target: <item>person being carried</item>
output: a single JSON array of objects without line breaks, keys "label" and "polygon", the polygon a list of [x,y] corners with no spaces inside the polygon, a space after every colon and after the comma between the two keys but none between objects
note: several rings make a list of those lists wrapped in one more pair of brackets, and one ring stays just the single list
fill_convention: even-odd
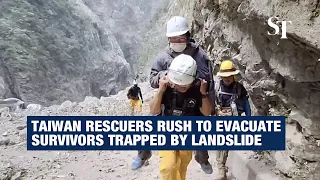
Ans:
[{"label": "person being carried", "polygon": [[[167,74],[169,66],[174,58],[181,54],[190,55],[196,61],[197,67],[197,78],[201,78],[207,81],[208,86],[207,90],[209,93],[209,97],[213,103],[214,101],[214,92],[213,85],[211,81],[213,77],[211,68],[210,67],[210,61],[204,50],[195,44],[191,37],[187,21],[184,17],[178,16],[173,16],[167,23],[167,30],[166,35],[168,38],[168,44],[165,50],[158,55],[155,59],[153,63],[151,68],[150,79],[150,84],[152,88],[159,88],[159,80]],[[209,158],[208,151],[204,150],[198,150],[195,154],[195,160],[200,164],[202,169],[205,173],[210,174],[213,172],[212,167],[208,160]],[[139,151],[137,157],[132,165],[133,169],[139,168],[143,165],[145,161],[151,157],[151,151],[143,150],[145,151]]]},{"label": "person being carried", "polygon": [[[189,55],[182,54],[173,59],[168,71],[168,75],[161,78],[159,82],[159,89],[155,96],[150,103],[150,114],[158,116],[207,116],[211,115],[212,109],[212,105],[207,92],[207,82],[202,79],[196,79],[197,68],[196,61]],[[186,176],[187,168],[192,158],[192,151],[169,151],[159,151],[159,155],[161,159],[160,168],[161,180],[185,180]]]},{"label": "person being carried", "polygon": [[[140,87],[138,85],[136,80],[134,80],[133,84],[134,84],[128,91],[127,96],[129,100],[130,98],[130,104],[131,112],[133,115],[135,108],[136,105],[138,108],[138,112],[141,112],[142,111],[142,107],[143,99]],[[141,99],[141,101],[140,102],[139,95]]]},{"label": "person being carried", "polygon": [[[250,105],[248,100],[249,96],[244,86],[235,80],[235,75],[239,74],[239,70],[235,69],[233,62],[229,60],[226,60],[221,63],[219,72],[217,73],[217,77],[221,77],[215,81],[216,105],[216,110],[217,116],[241,116],[244,112],[246,116],[251,116],[251,110]],[[228,151],[217,151],[216,161],[217,161],[218,172],[218,176],[215,180],[227,180],[227,172],[226,163],[228,156]]]}]

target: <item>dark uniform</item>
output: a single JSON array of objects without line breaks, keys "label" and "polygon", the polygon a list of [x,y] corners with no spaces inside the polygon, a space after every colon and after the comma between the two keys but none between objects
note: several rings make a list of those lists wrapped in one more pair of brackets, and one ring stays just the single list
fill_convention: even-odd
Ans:
[{"label": "dark uniform", "polygon": [[142,98],[143,100],[141,91],[140,87],[139,87],[135,85],[133,86],[128,90],[128,94],[127,95],[129,99],[139,100],[139,95],[142,101]]},{"label": "dark uniform", "polygon": [[200,86],[192,86],[191,88],[186,91],[188,92],[183,93],[179,92],[172,88],[168,87],[163,96],[162,103],[164,107],[163,110],[163,115],[166,116],[203,116],[203,115],[200,110],[200,108],[202,104],[202,95],[200,91]]},{"label": "dark uniform", "polygon": [[[129,89],[127,95],[128,99],[130,99],[130,103],[132,114],[133,115],[135,105],[136,106],[138,107],[138,111],[141,112],[142,110],[142,106],[143,100],[141,91],[140,86],[139,88],[137,84],[134,85],[134,86]],[[140,102],[139,95],[141,99],[141,100]]]},{"label": "dark uniform", "polygon": [[[203,116],[203,115],[200,110],[200,108],[202,104],[202,95],[200,91],[200,85],[195,85],[189,88],[187,92],[183,93],[181,93],[177,91],[173,88],[167,87],[162,99],[163,111],[157,116]],[[145,150],[141,150],[143,151],[139,151],[138,156],[143,160],[149,159],[151,156],[151,151]],[[196,161],[201,162],[201,159],[199,159],[204,157],[202,155],[200,158],[198,152],[195,156]],[[203,158],[207,160],[208,156]],[[203,154],[207,154],[205,150]]]}]

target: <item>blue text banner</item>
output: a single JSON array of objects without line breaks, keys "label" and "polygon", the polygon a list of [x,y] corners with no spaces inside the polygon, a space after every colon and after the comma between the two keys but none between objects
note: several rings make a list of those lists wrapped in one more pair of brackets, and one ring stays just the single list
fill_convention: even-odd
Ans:
[{"label": "blue text banner", "polygon": [[27,116],[27,150],[285,150],[286,143],[285,134],[285,116],[183,116]]}]

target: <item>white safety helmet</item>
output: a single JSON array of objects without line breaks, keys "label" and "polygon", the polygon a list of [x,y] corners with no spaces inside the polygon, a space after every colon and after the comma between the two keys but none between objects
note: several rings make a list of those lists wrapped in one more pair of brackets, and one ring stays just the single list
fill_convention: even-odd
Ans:
[{"label": "white safety helmet", "polygon": [[133,82],[134,85],[137,85],[137,81],[135,79]]},{"label": "white safety helmet", "polygon": [[173,16],[167,23],[167,29],[166,36],[169,37],[179,36],[184,34],[188,32],[189,30],[188,24],[187,20],[183,17],[179,16]]},{"label": "white safety helmet", "polygon": [[196,61],[190,56],[185,54],[181,54],[176,57],[173,60],[169,68],[168,75],[169,80],[173,83],[179,85],[183,86],[186,85],[191,84],[195,79],[197,68]]}]

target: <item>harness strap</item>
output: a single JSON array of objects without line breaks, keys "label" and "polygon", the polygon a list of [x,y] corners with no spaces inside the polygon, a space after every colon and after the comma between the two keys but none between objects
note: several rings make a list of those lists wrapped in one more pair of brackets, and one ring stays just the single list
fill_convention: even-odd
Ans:
[{"label": "harness strap", "polygon": [[221,105],[220,93],[221,91],[220,90],[221,86],[220,85],[221,81],[219,80],[220,81],[216,81],[215,84],[216,97],[215,100],[216,98],[216,103],[217,105]]},{"label": "harness strap", "polygon": [[176,108],[177,96],[177,92],[174,88],[173,90],[173,95],[172,102],[172,106],[171,110],[174,110]]},{"label": "harness strap", "polygon": [[220,91],[219,94],[229,95],[234,96],[236,94],[224,92]]},{"label": "harness strap", "polygon": [[218,104],[221,105],[222,101],[222,99],[221,94],[233,96],[230,98],[235,98],[234,100],[240,97],[241,93],[241,87],[237,81],[233,86],[233,90],[237,89],[237,92],[233,93],[229,93],[221,91],[221,80],[219,80],[219,81],[215,83],[216,99]]},{"label": "harness strap", "polygon": [[182,109],[182,113],[185,114],[187,112],[188,104],[187,99],[185,99],[183,103]]},{"label": "harness strap", "polygon": [[173,90],[172,105],[170,110],[168,109],[170,113],[171,116],[174,110],[178,110],[182,111],[183,116],[187,111],[188,107],[188,101],[186,98],[183,102],[182,108],[178,108],[177,105],[177,98],[178,94],[176,90],[174,88]]}]

